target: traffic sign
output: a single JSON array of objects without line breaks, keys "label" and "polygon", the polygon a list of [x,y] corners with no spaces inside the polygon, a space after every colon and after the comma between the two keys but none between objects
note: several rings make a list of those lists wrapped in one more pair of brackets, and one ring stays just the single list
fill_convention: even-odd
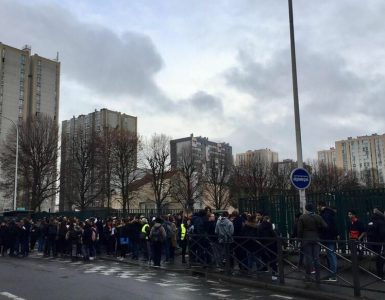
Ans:
[{"label": "traffic sign", "polygon": [[300,190],[303,190],[309,187],[311,182],[311,177],[309,173],[306,169],[302,168],[296,168],[291,172],[290,179],[294,187]]}]

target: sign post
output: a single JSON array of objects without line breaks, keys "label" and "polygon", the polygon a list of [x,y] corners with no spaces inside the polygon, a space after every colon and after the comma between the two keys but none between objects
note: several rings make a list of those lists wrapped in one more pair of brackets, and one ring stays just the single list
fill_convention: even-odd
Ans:
[{"label": "sign post", "polygon": [[294,187],[298,189],[299,190],[303,190],[307,189],[310,185],[311,181],[311,177],[309,173],[306,169],[302,168],[296,168],[291,172],[290,179]]}]

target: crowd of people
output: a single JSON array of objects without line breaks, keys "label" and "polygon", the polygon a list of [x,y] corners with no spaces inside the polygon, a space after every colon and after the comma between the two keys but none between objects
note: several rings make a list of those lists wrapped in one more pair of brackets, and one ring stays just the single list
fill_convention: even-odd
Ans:
[{"label": "crowd of people", "polygon": [[[144,261],[159,267],[163,263],[174,263],[176,248],[181,251],[181,263],[185,263],[188,254],[190,262],[221,267],[226,266],[231,269],[237,264],[240,271],[272,272],[272,280],[277,280],[278,270],[277,264],[278,246],[277,239],[279,232],[267,214],[260,210],[252,214],[233,211],[230,215],[226,210],[220,215],[207,208],[188,216],[182,213],[176,215],[156,216],[148,218],[139,215],[125,218],[110,218],[104,219],[92,218],[82,221],[76,218],[58,217],[39,220],[30,220],[26,218],[21,220],[13,219],[2,222],[0,228],[0,255],[27,257],[31,251],[37,251],[45,256],[59,257],[68,256],[73,260],[89,261],[102,254],[113,256],[123,259],[127,258]],[[307,204],[304,214],[298,213],[291,238],[299,240],[299,266],[304,265],[307,280],[313,276],[320,277],[320,244],[325,248],[330,276],[327,280],[337,281],[337,262],[336,247],[339,236],[335,219],[336,212],[321,201],[318,205],[318,209],[312,204]],[[359,219],[353,209],[349,211],[348,233],[349,239],[359,241],[365,239],[369,242],[368,248],[377,254],[376,263],[377,276],[383,278],[385,231],[385,215],[376,207],[366,227]]]}]

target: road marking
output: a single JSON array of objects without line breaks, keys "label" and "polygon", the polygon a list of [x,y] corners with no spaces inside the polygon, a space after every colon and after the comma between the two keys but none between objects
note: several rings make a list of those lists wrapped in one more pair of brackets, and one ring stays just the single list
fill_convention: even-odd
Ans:
[{"label": "road marking", "polygon": [[8,292],[1,292],[0,295],[1,295],[14,300],[25,300],[25,299],[12,294]]},{"label": "road marking", "polygon": [[173,286],[173,284],[169,283],[171,284],[167,283],[155,283],[158,285],[164,287]]},{"label": "road marking", "polygon": [[196,289],[188,287],[180,287],[182,288],[177,288],[178,290],[193,291],[199,291],[199,289]]},{"label": "road marking", "polygon": [[279,295],[273,294],[275,295],[270,295],[271,297],[275,297],[285,299],[290,299],[288,300],[293,299],[292,297]]},{"label": "road marking", "polygon": [[228,289],[214,288],[210,288],[213,290],[217,292],[227,292],[232,291]]},{"label": "road marking", "polygon": [[209,295],[216,296],[216,297],[225,298],[230,297],[230,295],[226,295],[218,293],[209,293]]}]

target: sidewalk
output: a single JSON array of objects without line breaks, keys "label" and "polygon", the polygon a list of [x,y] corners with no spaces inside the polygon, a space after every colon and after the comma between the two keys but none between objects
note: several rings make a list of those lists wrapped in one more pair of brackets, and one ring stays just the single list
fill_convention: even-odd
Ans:
[{"label": "sidewalk", "polygon": [[[174,263],[162,263],[160,267],[155,267],[147,263],[140,260],[133,260],[130,258],[121,259],[105,255],[98,258],[104,260],[113,261],[121,263],[129,264],[134,266],[151,268],[180,273],[204,276],[208,279],[221,281],[271,290],[292,295],[301,296],[310,299],[332,299],[341,300],[364,299],[380,299],[385,298],[385,282],[374,283],[376,289],[381,289],[377,287],[383,287],[384,293],[366,291],[362,291],[362,297],[354,297],[354,292],[353,288],[347,285],[344,280],[352,278],[350,270],[343,271],[340,275],[343,279],[339,279],[339,283],[322,283],[317,284],[316,282],[306,283],[303,280],[303,273],[298,270],[294,270],[289,267],[285,268],[285,283],[281,284],[277,281],[271,281],[271,273],[267,273],[250,276],[235,271],[230,275],[226,275],[223,270],[212,268],[205,268],[201,266],[191,266],[188,264],[182,264],[180,256],[176,256]],[[361,285],[365,285],[364,281]]]}]

